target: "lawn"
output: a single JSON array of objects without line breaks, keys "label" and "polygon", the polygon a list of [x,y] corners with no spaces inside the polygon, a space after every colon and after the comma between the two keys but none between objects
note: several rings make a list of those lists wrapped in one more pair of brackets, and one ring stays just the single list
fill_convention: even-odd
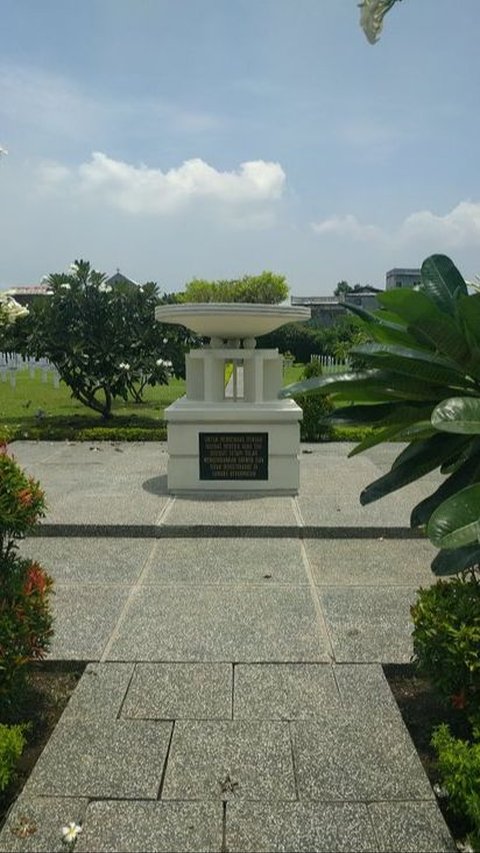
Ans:
[{"label": "lawn", "polygon": [[91,431],[100,430],[105,438],[110,437],[112,429],[130,429],[131,436],[121,435],[122,438],[145,438],[145,435],[137,435],[131,430],[154,431],[153,439],[165,438],[164,409],[185,392],[185,381],[173,378],[166,386],[147,387],[144,394],[145,402],[140,404],[119,399],[113,403],[114,418],[106,423],[99,415],[72,398],[69,388],[61,381],[56,389],[53,383],[53,375],[49,373],[45,383],[41,370],[36,370],[34,378],[27,369],[16,371],[16,388],[11,386],[9,379],[0,382],[0,421],[8,438],[71,438],[78,437],[88,439],[95,437]]},{"label": "lawn", "polygon": [[[113,405],[113,418],[105,422],[99,415],[72,398],[68,387],[62,382],[55,388],[52,373],[43,374],[38,368],[32,378],[28,369],[21,369],[16,372],[16,387],[11,386],[8,372],[0,372],[0,440],[29,439],[68,440],[166,440],[166,425],[164,419],[164,409],[177,399],[185,394],[185,380],[173,379],[166,385],[146,388],[144,394],[145,401],[140,404],[130,401],[126,403],[119,398]],[[363,437],[365,430],[346,428],[335,428],[332,436],[333,440],[357,441]],[[301,380],[305,365],[296,363],[283,370],[283,384],[288,385]]]}]

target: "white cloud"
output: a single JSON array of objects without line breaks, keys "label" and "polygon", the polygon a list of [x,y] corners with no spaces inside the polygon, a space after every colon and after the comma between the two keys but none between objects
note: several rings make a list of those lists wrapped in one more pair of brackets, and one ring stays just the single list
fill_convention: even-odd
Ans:
[{"label": "white cloud", "polygon": [[69,170],[60,164],[45,163],[39,171],[43,187],[49,185],[57,189],[61,182],[66,192],[81,193],[84,198],[104,201],[116,208],[132,214],[166,214],[182,209],[198,200],[231,208],[238,212],[244,210],[246,215],[259,213],[258,209],[282,198],[286,176],[280,164],[261,160],[242,163],[235,171],[219,171],[199,158],[184,161],[180,166],[164,171],[144,165],[137,166],[111,158],[100,152],[95,152],[89,161]]},{"label": "white cloud", "polygon": [[449,212],[442,216],[427,210],[415,212],[408,216],[401,225],[398,234],[399,239],[406,242],[419,239],[433,241],[446,248],[453,248],[475,244],[480,240],[480,202],[462,201]]},{"label": "white cloud", "polygon": [[357,241],[376,241],[393,250],[397,248],[407,250],[425,246],[443,250],[469,246],[477,246],[480,239],[480,202],[462,201],[443,216],[428,210],[412,212],[395,228],[389,230],[373,224],[362,224],[354,214],[334,215],[317,223],[312,223],[311,227],[318,235],[335,235]]},{"label": "white cloud", "polygon": [[382,238],[382,231],[376,226],[368,224],[364,225],[352,214],[348,214],[343,216],[334,215],[329,218],[317,223],[312,223],[311,227],[317,233],[323,235],[334,235],[343,236],[357,240],[374,240]]}]

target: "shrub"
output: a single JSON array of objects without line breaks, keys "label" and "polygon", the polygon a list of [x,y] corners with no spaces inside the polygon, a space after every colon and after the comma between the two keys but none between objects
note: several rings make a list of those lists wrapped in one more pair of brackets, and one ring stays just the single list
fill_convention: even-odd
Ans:
[{"label": "shrub", "polygon": [[468,839],[472,850],[480,850],[480,734],[478,730],[473,743],[452,737],[448,725],[442,724],[435,730],[432,740],[432,744],[437,752],[438,762],[442,786],[448,794],[448,799],[449,806],[454,813],[468,820],[472,827],[472,832]]},{"label": "shrub", "polygon": [[464,708],[471,717],[480,713],[480,585],[474,576],[468,579],[461,577],[438,582],[429,588],[419,590],[417,601],[411,610],[414,625],[413,636],[414,655],[419,668],[431,681],[440,694],[451,701],[455,707]]},{"label": "shrub", "polygon": [[8,726],[0,723],[0,792],[4,791],[11,781],[15,767],[23,751],[26,741],[24,733],[26,727],[23,725]]},{"label": "shrub", "polygon": [[17,540],[34,528],[38,521],[45,513],[44,495],[38,483],[22,471],[3,445],[0,454],[0,702],[5,708],[13,703],[24,682],[26,664],[44,657],[48,648],[52,632],[52,619],[49,607],[49,594],[53,581],[37,562],[19,557]]},{"label": "shrub", "polygon": [[309,379],[315,376],[322,376],[323,370],[321,363],[318,359],[314,359],[314,360],[305,365],[302,375],[302,379]]},{"label": "shrub", "polygon": [[314,394],[302,394],[295,397],[295,402],[303,409],[303,419],[300,423],[300,433],[301,441],[308,442],[315,442],[329,440],[331,436],[331,428],[326,419],[332,409],[332,405],[328,399],[319,395]]}]

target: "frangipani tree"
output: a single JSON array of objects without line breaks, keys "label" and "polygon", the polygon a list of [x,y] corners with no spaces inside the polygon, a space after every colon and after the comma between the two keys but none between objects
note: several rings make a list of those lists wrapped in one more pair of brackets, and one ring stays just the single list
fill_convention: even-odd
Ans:
[{"label": "frangipani tree", "polygon": [[411,527],[425,529],[433,544],[441,549],[431,567],[437,575],[447,575],[480,565],[480,293],[469,294],[467,284],[451,260],[444,255],[432,255],[423,262],[420,285],[416,288],[392,290],[377,294],[381,308],[372,314],[353,305],[347,307],[358,316],[370,342],[353,347],[351,353],[366,367],[337,375],[310,379],[284,388],[281,396],[293,396],[312,390],[328,395],[338,407],[328,420],[336,424],[376,427],[375,431],[352,450],[351,456],[385,441],[406,442],[388,472],[363,490],[359,499],[363,505],[373,502],[438,468],[445,478],[439,489],[412,509]]}]

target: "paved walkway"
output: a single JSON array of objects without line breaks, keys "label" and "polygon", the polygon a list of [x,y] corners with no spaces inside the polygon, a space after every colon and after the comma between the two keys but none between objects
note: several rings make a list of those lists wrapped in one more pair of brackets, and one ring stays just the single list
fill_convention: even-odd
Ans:
[{"label": "paved walkway", "polygon": [[[223,497],[219,499],[173,499],[166,493],[166,445],[16,443],[15,456],[45,487],[50,509],[40,535],[22,544],[55,578],[55,636],[50,657],[90,663],[0,836],[0,851],[61,851],[61,826],[72,819],[83,824],[76,851],[451,851],[455,849],[382,671],[381,663],[408,663],[412,652],[408,611],[418,586],[432,583],[429,565],[434,549],[407,528],[411,506],[430,492],[437,478],[432,475],[375,505],[362,509],[358,500],[359,490],[389,468],[395,449],[388,445],[347,461],[348,444],[303,445],[300,497]],[[18,834],[25,821],[34,821],[37,831],[23,839]]]}]

